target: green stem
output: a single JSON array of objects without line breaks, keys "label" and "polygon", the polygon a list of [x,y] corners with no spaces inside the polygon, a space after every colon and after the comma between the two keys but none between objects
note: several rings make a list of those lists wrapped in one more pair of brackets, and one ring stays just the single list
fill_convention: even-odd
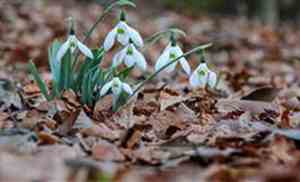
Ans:
[{"label": "green stem", "polygon": [[105,17],[114,7],[119,5],[117,0],[116,2],[115,2],[111,4],[107,7],[105,9],[103,13],[97,17],[96,21],[88,31],[87,33],[86,31],[85,38],[83,39],[83,43],[87,43],[86,42],[94,31],[100,22],[103,21],[103,20]]},{"label": "green stem", "polygon": [[[82,42],[85,44],[95,30],[99,23],[103,21],[106,15],[110,13],[111,10],[118,6],[123,6],[120,2],[119,0],[116,1],[105,8],[104,12],[100,15],[97,18],[95,22],[91,27],[85,34],[85,37]],[[75,60],[72,67],[72,70],[75,69],[79,58],[79,53],[77,53],[76,56]],[[129,4],[124,4],[124,5],[128,5],[133,6],[130,2]]]},{"label": "green stem", "polygon": [[[155,33],[149,37],[145,39],[144,43],[149,45],[148,46],[152,45],[162,38],[166,35],[172,34],[172,33],[180,35],[184,37],[186,36],[185,32],[179,29],[173,28],[171,28],[169,29]],[[146,48],[147,47],[143,48],[146,49]]]},{"label": "green stem", "polygon": [[200,46],[197,47],[187,52],[182,55],[171,61],[167,64],[162,67],[158,70],[152,74],[140,84],[138,86],[133,92],[133,94],[129,96],[128,100],[134,96],[147,82],[152,80],[155,77],[161,72],[165,69],[172,64],[176,62],[182,58],[190,55],[191,54],[192,54],[201,50],[206,49],[212,46],[212,43],[210,43]]}]

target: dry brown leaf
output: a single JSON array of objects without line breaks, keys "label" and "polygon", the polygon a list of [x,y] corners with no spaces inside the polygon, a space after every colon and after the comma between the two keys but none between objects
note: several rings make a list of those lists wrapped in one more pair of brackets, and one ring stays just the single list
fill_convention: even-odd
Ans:
[{"label": "dry brown leaf", "polygon": [[279,89],[272,87],[262,87],[250,91],[247,95],[245,95],[240,99],[243,100],[254,101],[271,102],[276,98],[279,92]]},{"label": "dry brown leaf", "polygon": [[107,139],[111,141],[113,141],[119,138],[120,138],[120,132],[116,130],[113,130],[109,128],[103,123],[97,123],[99,124],[94,124],[92,127],[88,128],[84,128],[80,130],[80,134],[81,133],[86,136],[93,136],[102,138]]},{"label": "dry brown leaf", "polygon": [[122,154],[116,146],[110,143],[103,140],[100,141],[92,147],[92,157],[97,160],[110,161],[124,161],[125,159],[124,155]]},{"label": "dry brown leaf", "polygon": [[23,87],[23,90],[25,94],[30,95],[34,95],[41,92],[40,91],[40,90],[37,84],[33,83],[29,84],[28,84]]},{"label": "dry brown leaf", "polygon": [[69,91],[65,91],[62,96],[63,99],[66,100],[67,103],[71,105],[71,107],[73,107],[77,108],[81,106],[80,102],[79,101],[75,92],[71,90],[67,90]]},{"label": "dry brown leaf", "polygon": [[188,99],[189,98],[183,97],[176,92],[169,89],[164,89],[166,90],[161,91],[159,96],[160,110],[161,112],[169,107],[173,106]]},{"label": "dry brown leaf", "polygon": [[148,123],[153,126],[152,127],[157,136],[164,139],[171,137],[174,133],[185,128],[186,128],[188,123],[184,121],[184,118],[182,118],[175,113],[170,111],[166,111],[168,110],[157,113],[155,113],[150,116]]},{"label": "dry brown leaf", "polygon": [[37,134],[39,141],[38,143],[41,145],[45,144],[48,145],[46,144],[52,145],[58,143],[59,143],[60,139],[56,136],[50,133],[49,133],[42,131]]},{"label": "dry brown leaf", "polygon": [[270,112],[279,113],[279,106],[276,104],[268,102],[255,101],[239,100],[224,99],[220,99],[217,103],[216,106],[219,112],[226,113],[234,112],[236,111],[249,112],[253,115],[258,115],[263,113]]},{"label": "dry brown leaf", "polygon": [[94,108],[93,115],[97,120],[97,121],[104,122],[105,119],[111,117],[112,113],[111,109],[112,107],[112,97],[111,95],[107,95],[99,100],[96,104]]}]

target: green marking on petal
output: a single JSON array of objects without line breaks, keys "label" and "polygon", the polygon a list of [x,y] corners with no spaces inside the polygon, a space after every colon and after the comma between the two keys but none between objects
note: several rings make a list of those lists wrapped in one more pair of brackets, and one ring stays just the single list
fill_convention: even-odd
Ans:
[{"label": "green marking on petal", "polygon": [[208,72],[208,70],[198,70],[197,73],[199,76],[205,76]]},{"label": "green marking on petal", "polygon": [[172,53],[170,55],[170,59],[176,59],[177,58],[176,54]]},{"label": "green marking on petal", "polygon": [[117,31],[118,34],[125,34],[125,30],[120,28],[118,28]]},{"label": "green marking on petal", "polygon": [[129,47],[127,50],[127,55],[133,55],[133,49]]}]

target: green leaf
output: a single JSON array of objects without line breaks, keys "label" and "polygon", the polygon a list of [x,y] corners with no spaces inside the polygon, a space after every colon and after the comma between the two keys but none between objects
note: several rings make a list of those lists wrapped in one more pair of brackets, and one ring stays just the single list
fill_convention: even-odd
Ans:
[{"label": "green leaf", "polygon": [[102,48],[97,49],[93,50],[93,53],[95,58],[93,60],[89,59],[87,59],[79,66],[79,70],[78,73],[74,73],[76,77],[75,82],[74,80],[72,88],[75,90],[73,91],[77,91],[81,89],[82,79],[83,79],[85,74],[86,74],[92,70],[98,67],[100,66],[98,65],[102,62],[104,55],[104,49]]},{"label": "green leaf", "polygon": [[134,68],[134,66],[133,66],[126,68],[120,71],[120,72],[115,76],[118,77],[122,80],[124,80],[128,77],[130,73]]},{"label": "green leaf", "polygon": [[129,94],[124,91],[122,91],[122,92],[118,98],[118,99],[115,105],[113,105],[113,112],[115,112],[119,110],[119,108],[127,103],[129,96]]},{"label": "green leaf", "polygon": [[186,35],[186,33],[182,30],[175,28],[169,28],[171,29],[166,29],[168,30],[158,32],[149,37],[150,38],[145,39],[145,43],[151,45],[155,43],[160,39],[167,36],[169,39],[169,37],[173,32],[176,35],[185,37]]},{"label": "green leaf", "polygon": [[136,6],[133,2],[126,0],[120,0],[116,3],[120,6],[127,6],[136,7]]},{"label": "green leaf", "polygon": [[60,77],[61,69],[61,65],[60,61],[56,59],[56,56],[59,49],[61,45],[61,44],[59,41],[55,40],[49,48],[48,51],[48,59],[50,67],[53,80],[52,81],[52,94],[51,92],[52,97],[58,97],[60,93],[59,88]]},{"label": "green leaf", "polygon": [[81,102],[84,104],[88,104],[86,105],[92,106],[93,104],[93,90],[92,85],[91,74],[87,74],[83,80],[84,80],[83,84],[82,85],[82,89]]},{"label": "green leaf", "polygon": [[71,52],[69,49],[62,59],[61,64],[61,72],[59,82],[60,80],[60,87],[59,85],[60,90],[66,90],[70,88],[71,88],[72,80],[72,57]]},{"label": "green leaf", "polygon": [[61,45],[61,43],[59,41],[55,40],[49,48],[48,51],[48,59],[51,71],[54,80],[57,84],[59,82],[60,74],[60,61],[56,59],[56,56],[59,49]]},{"label": "green leaf", "polygon": [[48,93],[48,89],[45,82],[42,79],[39,74],[37,69],[35,65],[32,61],[31,59],[28,65],[28,68],[30,72],[33,76],[39,87],[41,92],[48,101],[52,100],[51,99],[51,98]]}]

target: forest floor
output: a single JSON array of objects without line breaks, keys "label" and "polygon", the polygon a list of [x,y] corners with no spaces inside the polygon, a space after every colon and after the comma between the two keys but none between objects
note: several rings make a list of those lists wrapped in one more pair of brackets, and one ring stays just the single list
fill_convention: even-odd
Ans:
[{"label": "forest floor", "polygon": [[[169,79],[175,75],[163,74],[147,85],[129,105],[117,113],[111,112],[111,97],[105,97],[92,108],[81,106],[76,95],[70,91],[65,92],[62,98],[49,102],[45,101],[38,88],[26,71],[26,64],[30,58],[38,65],[46,80],[50,78],[47,66],[47,48],[56,37],[63,40],[66,34],[66,18],[72,16],[76,19],[79,37],[92,25],[96,18],[103,10],[100,6],[70,0],[64,1],[0,1],[0,170],[0,181],[106,181],[138,182],[193,181],[300,181],[300,129],[300,29],[295,25],[284,23],[276,30],[242,17],[191,17],[167,10],[162,11],[150,10],[140,12],[143,7],[136,10],[130,10],[128,15],[129,23],[138,29],[144,37],[149,37],[154,33],[172,26],[183,29],[188,36],[179,40],[186,51],[195,46],[211,42],[214,46],[207,51],[207,61],[212,69],[222,75],[221,81],[216,90],[208,89],[192,90],[185,74],[180,71],[176,74],[176,79]],[[90,39],[88,45],[92,47],[99,46],[116,21],[116,14],[112,13],[97,29]],[[148,48],[146,56],[151,71],[161,51],[166,45],[168,40],[163,40]],[[195,69],[197,56],[190,56],[189,60]],[[102,66],[111,65],[111,55],[108,55]],[[141,78],[142,73],[134,70],[132,77]]]}]

